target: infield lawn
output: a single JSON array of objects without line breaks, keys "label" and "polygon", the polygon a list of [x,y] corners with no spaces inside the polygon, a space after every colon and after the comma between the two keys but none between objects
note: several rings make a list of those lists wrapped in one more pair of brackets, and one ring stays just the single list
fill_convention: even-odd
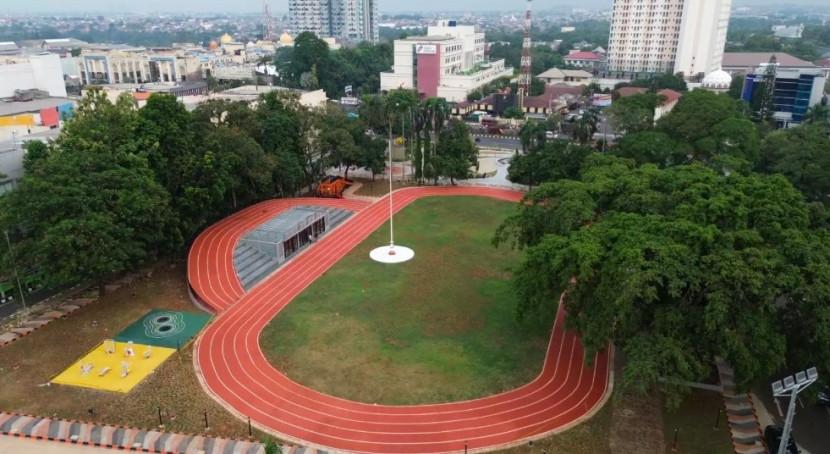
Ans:
[{"label": "infield lawn", "polygon": [[269,361],[294,381],[328,394],[361,402],[400,405],[448,402],[487,396],[526,384],[540,374],[551,330],[551,321],[517,322],[514,316],[517,299],[510,282],[511,272],[520,262],[521,252],[491,246],[491,239],[498,225],[516,209],[514,203],[469,195],[420,198],[395,216],[395,242],[415,250],[415,259],[402,265],[383,265],[369,259],[370,250],[389,243],[388,222],[367,238],[295,299],[265,328],[260,340]]}]

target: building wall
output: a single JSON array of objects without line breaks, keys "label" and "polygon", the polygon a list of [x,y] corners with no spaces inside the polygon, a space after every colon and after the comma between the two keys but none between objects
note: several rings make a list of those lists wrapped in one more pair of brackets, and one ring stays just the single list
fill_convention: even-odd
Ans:
[{"label": "building wall", "polygon": [[60,59],[56,53],[23,57],[0,59],[0,97],[13,97],[15,90],[39,89],[49,92],[50,96],[63,97],[67,96]]},{"label": "building wall", "polygon": [[[774,97],[773,102],[776,110],[774,117],[780,126],[787,127],[801,124],[805,115],[809,108],[820,103],[823,95],[824,86],[826,79],[819,69],[783,69],[779,68],[776,72]],[[747,74],[745,80],[741,98],[752,106],[755,96],[761,96],[765,77],[764,76],[765,67],[762,66]]]},{"label": "building wall", "polygon": [[732,0],[711,0],[707,2],[685,1],[683,15],[674,69],[674,73],[682,72],[687,76],[693,76],[699,74],[707,74],[720,68],[725,47]]},{"label": "building wall", "polygon": [[430,54],[424,53],[418,54],[417,59],[417,89],[427,97],[437,97],[438,93],[438,87],[441,77],[441,65],[442,55],[440,46],[435,46],[435,53]]}]

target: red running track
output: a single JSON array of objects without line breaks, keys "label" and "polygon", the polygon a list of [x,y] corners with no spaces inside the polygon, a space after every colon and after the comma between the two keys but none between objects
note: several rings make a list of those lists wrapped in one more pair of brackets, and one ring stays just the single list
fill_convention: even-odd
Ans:
[{"label": "red running track", "polygon": [[[537,378],[525,386],[486,398],[445,404],[410,406],[385,406],[353,402],[323,394],[296,383],[269,364],[259,346],[259,337],[262,330],[291,300],[388,219],[388,199],[370,205],[350,200],[288,199],[269,201],[242,211],[211,227],[198,237],[191,250],[188,265],[189,282],[195,294],[219,315],[197,341],[194,359],[205,388],[227,408],[242,417],[248,417],[260,428],[299,443],[345,451],[376,453],[439,453],[464,451],[466,445],[471,451],[509,446],[567,429],[588,417],[603,405],[610,391],[610,355],[606,351],[594,357],[594,368],[585,367],[583,360],[584,352],[578,337],[564,328],[564,312],[561,308],[556,319],[543,369]],[[233,250],[238,239],[247,231],[289,207],[298,205],[326,205],[360,211],[247,293],[243,291],[233,268]],[[427,196],[476,195],[518,202],[523,194],[514,191],[486,188],[413,188],[396,191],[393,202],[395,213],[416,199]]]}]

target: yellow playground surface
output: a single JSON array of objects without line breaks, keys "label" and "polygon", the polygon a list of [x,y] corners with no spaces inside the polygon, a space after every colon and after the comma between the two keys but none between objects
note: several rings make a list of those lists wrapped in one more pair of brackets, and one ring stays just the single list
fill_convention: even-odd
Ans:
[{"label": "yellow playground surface", "polygon": [[[127,393],[175,352],[175,349],[138,344],[110,341],[104,341],[53,379],[52,383],[84,387],[88,388]],[[128,373],[124,376],[125,367]],[[114,351],[109,354],[107,350]]]}]

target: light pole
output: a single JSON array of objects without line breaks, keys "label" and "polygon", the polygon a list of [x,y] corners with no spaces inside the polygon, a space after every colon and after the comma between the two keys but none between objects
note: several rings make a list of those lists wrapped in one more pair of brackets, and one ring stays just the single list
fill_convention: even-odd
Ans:
[{"label": "light pole", "polygon": [[772,389],[774,397],[780,397],[789,396],[790,400],[782,436],[777,453],[780,454],[785,454],[791,430],[796,407],[797,394],[802,391],[812,384],[817,380],[818,376],[816,367],[812,367],[805,371],[801,371],[792,376],[788,376],[783,379],[772,383]]},{"label": "light pole", "polygon": [[17,268],[9,238],[8,231],[4,230],[4,234],[7,244],[9,251],[9,256],[12,263],[11,263],[17,284],[21,299],[21,303],[24,309],[26,308],[25,298],[22,286],[20,281],[18,271],[17,273]]}]

